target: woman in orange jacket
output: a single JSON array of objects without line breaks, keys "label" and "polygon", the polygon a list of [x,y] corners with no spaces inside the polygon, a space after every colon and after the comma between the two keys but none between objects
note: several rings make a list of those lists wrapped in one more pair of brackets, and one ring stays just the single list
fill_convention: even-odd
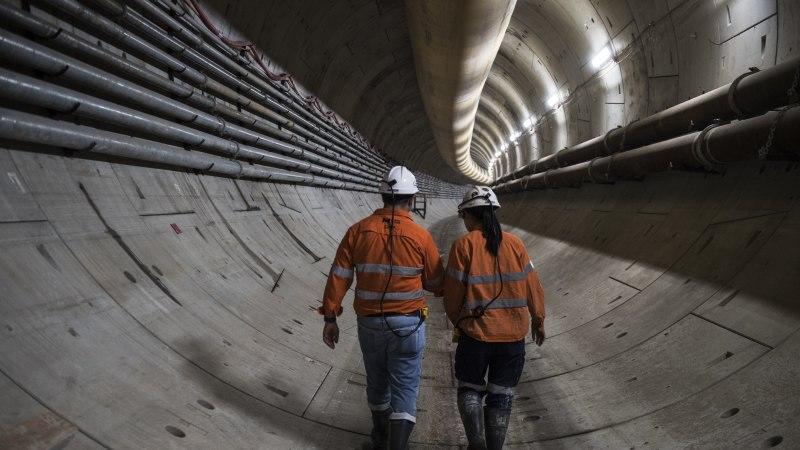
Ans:
[{"label": "woman in orange jacket", "polygon": [[[454,324],[454,335],[458,343],[455,359],[455,371],[458,382],[458,406],[471,449],[502,449],[509,421],[514,389],[522,373],[525,357],[525,339],[529,326],[536,344],[541,346],[545,338],[544,327],[544,295],[538,276],[521,240],[511,233],[503,232],[494,212],[500,207],[494,192],[488,187],[476,186],[467,192],[458,210],[468,232],[453,243],[449,256],[444,286],[444,304],[449,320]],[[482,406],[486,394],[486,407]],[[488,369],[488,385],[485,378]]]}]

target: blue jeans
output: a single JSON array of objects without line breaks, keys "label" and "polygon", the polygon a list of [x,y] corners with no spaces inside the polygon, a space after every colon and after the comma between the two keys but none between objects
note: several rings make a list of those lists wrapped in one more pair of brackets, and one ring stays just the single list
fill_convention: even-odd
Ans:
[{"label": "blue jeans", "polygon": [[[416,402],[418,394],[421,371],[421,364],[425,341],[425,324],[423,323],[417,331],[405,338],[398,337],[387,327],[382,317],[358,317],[358,334],[367,376],[367,398],[370,409],[374,411],[383,411],[391,407],[392,413],[389,418],[393,420],[401,419],[416,422]],[[418,324],[419,316],[388,316],[385,321],[400,335],[409,334]]]},{"label": "blue jeans", "polygon": [[[459,337],[455,358],[455,374],[458,381],[459,391],[469,389],[482,393],[488,391],[486,405],[490,407],[505,408],[511,408],[513,397],[513,389],[518,383],[521,376],[525,360],[525,347],[524,340],[516,342],[504,342],[494,343],[479,341],[463,333]],[[488,369],[488,386],[485,382]]]}]

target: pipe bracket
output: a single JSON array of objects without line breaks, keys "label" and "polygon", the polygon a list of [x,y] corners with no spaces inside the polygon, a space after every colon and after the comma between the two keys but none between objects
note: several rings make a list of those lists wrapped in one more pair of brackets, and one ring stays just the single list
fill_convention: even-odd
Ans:
[{"label": "pipe bracket", "polygon": [[722,163],[713,157],[708,150],[707,141],[708,133],[714,128],[718,127],[721,124],[717,122],[708,126],[698,133],[692,143],[692,153],[696,160],[706,169],[713,172],[720,172]]},{"label": "pipe bracket", "polygon": [[605,150],[605,155],[611,155],[615,152],[610,149],[608,143],[608,139],[610,135],[610,133],[620,128],[621,128],[621,126],[617,126],[617,127],[611,129],[606,132],[603,139],[603,146]]},{"label": "pipe bracket", "polygon": [[[596,157],[590,160],[587,168],[587,172],[590,180],[595,183],[601,184],[605,184],[612,183],[608,175],[608,172],[604,173],[602,179],[595,176],[593,172],[593,166],[596,161],[601,157]],[[609,168],[610,170],[610,163]]]},{"label": "pipe bracket", "polygon": [[750,75],[759,72],[759,69],[755,67],[751,67],[748,71],[741,74],[732,81],[728,89],[727,98],[729,108],[735,113],[737,118],[740,118],[751,114],[742,109],[736,101],[735,94],[740,81]]}]

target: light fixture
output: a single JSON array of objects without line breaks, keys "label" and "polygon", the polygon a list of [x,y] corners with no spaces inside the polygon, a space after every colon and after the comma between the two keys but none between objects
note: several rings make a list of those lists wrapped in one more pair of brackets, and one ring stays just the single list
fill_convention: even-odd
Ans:
[{"label": "light fixture", "polygon": [[548,107],[553,108],[559,103],[559,97],[558,92],[557,92],[552,95],[552,96],[548,98],[546,102]]},{"label": "light fixture", "polygon": [[535,118],[532,114],[528,119],[525,120],[524,124],[523,124],[525,129],[530,129],[534,123],[535,122]]},{"label": "light fixture", "polygon": [[592,58],[590,62],[595,69],[599,69],[604,66],[611,61],[612,57],[611,51],[608,46],[605,46]]}]

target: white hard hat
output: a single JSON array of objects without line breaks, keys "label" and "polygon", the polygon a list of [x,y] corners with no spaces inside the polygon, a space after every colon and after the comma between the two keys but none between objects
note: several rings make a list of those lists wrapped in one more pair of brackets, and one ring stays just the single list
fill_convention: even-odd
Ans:
[{"label": "white hard hat", "polygon": [[491,188],[484,186],[473,186],[464,196],[462,201],[458,206],[458,210],[459,212],[465,209],[483,206],[491,206],[495,209],[499,209],[500,205],[496,195]]},{"label": "white hard hat", "polygon": [[407,168],[403,166],[395,166],[389,170],[384,180],[381,181],[379,191],[382,194],[386,194],[407,195],[416,194],[418,190],[416,179],[412,172]]}]

